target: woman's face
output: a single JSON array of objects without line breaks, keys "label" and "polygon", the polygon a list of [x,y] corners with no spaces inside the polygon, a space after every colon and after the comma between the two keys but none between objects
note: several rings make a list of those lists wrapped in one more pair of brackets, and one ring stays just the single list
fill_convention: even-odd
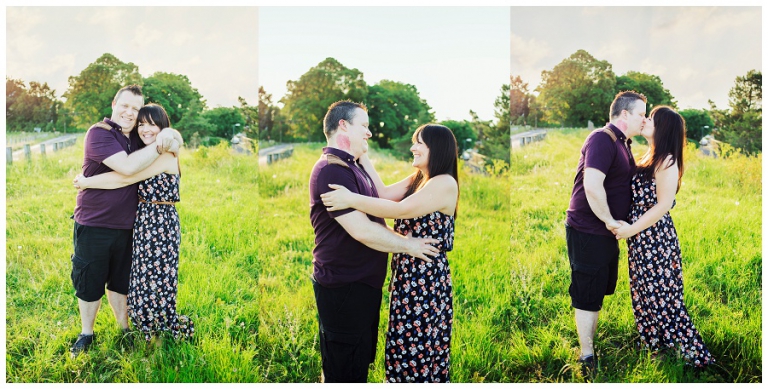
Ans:
[{"label": "woman's face", "polygon": [[649,117],[645,119],[645,122],[643,128],[642,128],[640,133],[644,138],[649,139],[653,139],[654,133],[655,133],[654,118],[653,116],[649,116]]},{"label": "woman's face", "polygon": [[155,140],[157,135],[161,130],[158,126],[153,123],[144,122],[140,122],[138,126],[138,133],[142,141],[147,145],[153,143]]},{"label": "woman's face", "polygon": [[421,170],[426,173],[427,171],[429,156],[429,149],[423,141],[421,134],[419,134],[417,140],[410,149],[414,157],[413,161],[412,166],[417,168]]}]

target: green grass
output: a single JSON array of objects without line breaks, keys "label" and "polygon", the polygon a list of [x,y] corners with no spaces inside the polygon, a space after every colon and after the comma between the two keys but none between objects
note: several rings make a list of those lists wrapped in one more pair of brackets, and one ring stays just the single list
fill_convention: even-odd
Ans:
[{"label": "green grass", "polygon": [[[134,349],[124,349],[117,341],[119,332],[105,300],[96,321],[97,346],[73,361],[67,351],[79,331],[79,316],[69,277],[72,221],[75,193],[70,184],[82,164],[82,140],[74,147],[6,167],[6,382],[318,382],[320,370],[316,309],[309,279],[314,238],[308,215],[308,176],[321,151],[321,144],[297,145],[293,157],[259,168],[256,157],[234,156],[223,146],[182,152],[181,220],[182,232],[178,310],[195,320],[196,334],[192,342],[168,340],[158,349],[139,341]],[[509,178],[460,174],[461,197],[456,224],[455,249],[448,254],[454,285],[454,311],[452,377],[453,382],[582,382],[574,366],[579,349],[567,290],[569,275],[563,227],[575,167],[586,130],[550,132],[546,141],[528,146],[513,154]],[[685,367],[678,358],[654,361],[638,347],[628,290],[626,261],[622,259],[617,294],[607,298],[599,325],[596,345],[603,365],[596,382],[760,382],[762,378],[761,283],[761,158],[708,159],[696,156],[693,149],[688,152],[684,182],[672,214],[682,242],[687,308],[719,365],[700,373]],[[383,152],[371,151],[374,162],[386,183],[408,175],[413,168]],[[382,351],[386,316],[382,316],[378,357],[368,380],[381,383],[384,379]],[[386,314],[387,296],[380,310]]]}]

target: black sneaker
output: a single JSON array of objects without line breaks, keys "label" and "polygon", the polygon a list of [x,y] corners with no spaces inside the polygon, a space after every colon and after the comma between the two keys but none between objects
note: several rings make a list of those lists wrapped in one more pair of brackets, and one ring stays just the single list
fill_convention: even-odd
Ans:
[{"label": "black sneaker", "polygon": [[94,340],[95,336],[94,334],[87,335],[85,334],[79,334],[77,339],[73,345],[70,350],[72,357],[75,357],[81,353],[89,349]]},{"label": "black sneaker", "polygon": [[582,376],[586,379],[592,379],[597,369],[597,357],[594,355],[588,355],[590,356],[583,357],[583,356],[578,359],[578,362],[581,366],[581,372]]}]

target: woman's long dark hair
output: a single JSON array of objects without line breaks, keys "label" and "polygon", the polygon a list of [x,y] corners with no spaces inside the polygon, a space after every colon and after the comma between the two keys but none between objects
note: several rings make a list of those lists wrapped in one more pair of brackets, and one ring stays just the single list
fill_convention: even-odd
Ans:
[{"label": "woman's long dark hair", "polygon": [[[426,182],[429,178],[444,174],[449,174],[455,179],[458,187],[458,150],[456,138],[449,128],[441,125],[433,124],[426,124],[418,128],[414,133],[412,139],[414,143],[418,141],[420,134],[423,141],[429,150],[429,155],[427,163],[427,178],[419,169],[409,185],[404,197],[407,197],[419,190]],[[454,218],[457,214],[458,206],[458,196],[457,199],[457,205],[454,214]]]},{"label": "woman's long dark hair", "polygon": [[678,170],[678,183],[676,192],[679,191],[681,180],[684,170],[683,153],[686,137],[686,128],[685,119],[677,112],[668,106],[657,106],[651,111],[650,115],[653,119],[654,127],[653,139],[648,150],[640,159],[637,164],[638,169],[638,173],[654,175],[661,168],[664,162],[670,155],[672,157],[670,163],[662,168],[671,167],[673,164],[677,164]]}]

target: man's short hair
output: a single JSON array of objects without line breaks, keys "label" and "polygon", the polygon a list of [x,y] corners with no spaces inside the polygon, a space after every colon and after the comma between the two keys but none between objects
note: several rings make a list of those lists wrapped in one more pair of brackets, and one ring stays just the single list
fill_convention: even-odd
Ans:
[{"label": "man's short hair", "polygon": [[323,128],[326,138],[328,139],[336,132],[340,120],[351,121],[354,116],[356,108],[359,108],[367,112],[365,104],[357,103],[347,100],[342,101],[338,101],[332,104],[328,109],[323,121]]},{"label": "man's short hair", "polygon": [[610,119],[620,116],[622,110],[626,110],[630,113],[634,107],[634,105],[637,100],[641,100],[645,103],[647,103],[647,98],[641,93],[633,91],[622,91],[617,93],[610,107]]},{"label": "man's short hair", "polygon": [[125,91],[130,91],[132,94],[143,97],[142,89],[140,85],[132,84],[134,85],[129,85],[122,88],[117,92],[112,102],[116,102],[119,98],[120,94]]}]

